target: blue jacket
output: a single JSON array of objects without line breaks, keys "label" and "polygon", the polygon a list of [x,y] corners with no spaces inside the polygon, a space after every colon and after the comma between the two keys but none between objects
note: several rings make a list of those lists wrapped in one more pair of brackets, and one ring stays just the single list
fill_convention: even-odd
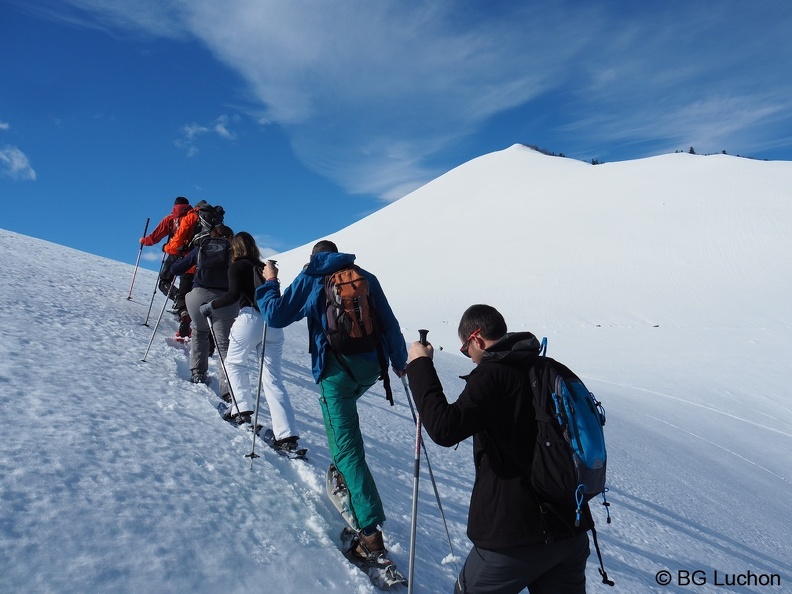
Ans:
[{"label": "blue jacket", "polygon": [[[303,318],[308,318],[309,342],[314,377],[317,384],[321,380],[328,346],[325,331],[327,327],[324,290],[324,276],[351,266],[356,257],[352,254],[321,252],[312,257],[307,265],[281,296],[279,281],[268,281],[258,287],[256,297],[260,310],[267,324],[276,328],[282,328]],[[383,344],[385,353],[394,369],[402,370],[406,367],[407,355],[405,343],[399,324],[392,311],[376,276],[360,268],[360,273],[368,280],[370,297],[383,327]],[[369,354],[356,355],[377,359],[376,350]]]}]

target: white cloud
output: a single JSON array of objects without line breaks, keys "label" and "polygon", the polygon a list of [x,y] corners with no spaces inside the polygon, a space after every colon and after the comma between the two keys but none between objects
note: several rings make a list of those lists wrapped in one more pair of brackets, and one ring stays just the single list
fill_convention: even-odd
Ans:
[{"label": "white cloud", "polygon": [[10,125],[9,123],[0,121],[0,130],[8,130],[10,129]]},{"label": "white cloud", "polygon": [[0,174],[16,180],[36,180],[36,172],[32,167],[27,156],[18,147],[8,145],[0,149]]},{"label": "white cloud", "polygon": [[[535,111],[526,113],[510,142],[541,142],[531,136],[540,125],[566,153],[585,145],[666,143],[669,138],[687,138],[693,104],[712,106],[697,132],[735,141],[754,135],[791,106],[775,97],[792,97],[787,71],[792,52],[788,31],[792,13],[789,9],[762,12],[748,3],[717,6],[684,3],[672,11],[660,6],[632,10],[600,3],[459,3],[453,0],[438,0],[424,4],[362,0],[237,0],[231,4],[210,0],[144,0],[145,8],[125,0],[70,0],[96,25],[134,29],[172,38],[197,37],[221,61],[242,75],[262,107],[258,121],[278,124],[290,138],[295,154],[313,169],[349,190],[391,199],[439,174],[431,159],[471,137],[495,116],[514,108],[535,105]],[[178,144],[190,154],[198,152],[197,139],[211,132],[227,139],[233,136],[226,122],[185,126]],[[732,119],[730,103],[745,97],[771,111]]]},{"label": "white cloud", "polygon": [[193,123],[183,126],[180,131],[180,136],[175,142],[176,146],[185,150],[190,157],[196,155],[199,151],[197,144],[198,138],[207,134],[214,134],[221,138],[228,140],[235,140],[236,134],[231,131],[229,125],[230,121],[238,121],[239,116],[230,117],[226,115],[221,115],[212,123],[208,125]]},{"label": "white cloud", "polygon": [[141,258],[143,260],[153,262],[162,262],[162,256],[160,252],[149,250],[144,249]]}]

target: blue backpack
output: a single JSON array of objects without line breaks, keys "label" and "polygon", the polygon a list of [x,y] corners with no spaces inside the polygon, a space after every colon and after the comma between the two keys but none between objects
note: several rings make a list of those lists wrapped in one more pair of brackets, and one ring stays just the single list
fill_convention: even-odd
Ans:
[{"label": "blue backpack", "polygon": [[537,427],[537,438],[531,463],[530,484],[540,507],[575,509],[575,526],[580,526],[583,510],[587,514],[600,566],[599,570],[603,583],[611,586],[615,583],[609,579],[605,571],[594,525],[587,502],[601,493],[610,524],[609,505],[605,496],[607,457],[603,428],[606,419],[603,407],[580,379],[567,366],[545,356],[547,340],[543,338],[539,357],[529,371]]},{"label": "blue backpack", "polygon": [[537,439],[531,466],[531,481],[534,492],[539,502],[575,508],[575,526],[580,524],[582,506],[594,496],[605,493],[607,457],[603,428],[605,421],[605,414],[601,405],[578,377],[566,366],[548,357],[541,356],[529,372],[537,424]]}]

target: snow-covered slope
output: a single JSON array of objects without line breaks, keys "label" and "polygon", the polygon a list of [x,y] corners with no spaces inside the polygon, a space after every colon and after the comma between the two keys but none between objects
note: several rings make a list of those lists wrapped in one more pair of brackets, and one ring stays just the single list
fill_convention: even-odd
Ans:
[{"label": "snow-covered slope", "polygon": [[[695,586],[697,592],[744,592],[752,589],[715,585],[735,574],[779,574],[782,585],[760,591],[792,591],[792,525],[788,510],[792,473],[792,412],[785,381],[791,358],[789,332],[792,253],[790,236],[792,164],[680,154],[597,166],[544,156],[519,146],[473,160],[332,237],[381,279],[409,341],[425,326],[437,347],[436,364],[452,399],[471,363],[457,354],[456,323],[467,304],[487,301],[503,310],[512,330],[526,329],[549,338],[549,352],[580,373],[606,407],[613,524],[594,509],[612,589],[599,583],[593,558],[589,567],[589,592],[687,592],[677,572],[700,570],[709,583]],[[149,327],[143,326],[155,281],[154,273],[139,270],[132,301],[126,300],[133,267],[0,230],[0,326],[3,338],[0,374],[4,409],[0,447],[0,592],[371,592],[369,581],[343,559],[335,539],[343,524],[323,495],[323,474],[329,460],[307,352],[304,323],[287,329],[284,370],[310,459],[307,463],[285,461],[257,444],[261,457],[250,464],[251,435],[223,423],[214,408],[219,399],[210,387],[190,385],[184,349],[165,343],[176,324],[167,313],[145,362],[141,361],[162,303],[157,295]],[[458,560],[451,555],[424,466],[420,494],[415,592],[448,592],[469,545],[464,532],[473,474],[469,440],[453,451],[427,444]],[[379,387],[361,400],[360,409],[368,453],[389,517],[384,533],[392,555],[406,572],[409,543],[414,428],[404,392],[395,378],[396,407],[388,406]],[[277,256],[286,284],[308,257],[309,246]],[[672,571],[672,586],[658,587],[654,576],[661,570]]]}]

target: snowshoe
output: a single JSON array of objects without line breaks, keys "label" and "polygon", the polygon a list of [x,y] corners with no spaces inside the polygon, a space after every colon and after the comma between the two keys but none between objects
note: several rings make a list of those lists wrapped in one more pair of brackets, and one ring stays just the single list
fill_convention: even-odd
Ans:
[{"label": "snowshoe", "polygon": [[328,469],[326,477],[326,491],[329,498],[337,510],[347,523],[349,527],[355,531],[359,530],[357,524],[348,507],[347,498],[348,494],[346,485],[343,477],[332,463]]},{"label": "snowshoe", "polygon": [[[253,431],[252,422],[252,413],[244,412],[239,415],[230,415],[231,406],[225,402],[221,401],[216,406],[218,412],[223,420],[235,427],[244,428],[250,431]],[[259,424],[256,430],[257,432],[261,430],[263,426]]]},{"label": "snowshoe", "polygon": [[274,435],[272,429],[267,429],[261,436],[263,441],[273,449],[277,453],[282,456],[292,459],[304,459],[307,454],[307,448],[298,448],[297,437],[289,437],[281,440],[277,440]]},{"label": "snowshoe", "polygon": [[387,553],[384,549],[366,554],[365,558],[361,556],[361,550],[366,551],[366,547],[361,538],[366,539],[356,531],[346,526],[342,531],[341,536],[342,551],[347,559],[367,574],[372,584],[379,589],[388,590],[397,586],[406,586],[408,582],[404,575],[399,571],[394,561],[388,558]]}]

